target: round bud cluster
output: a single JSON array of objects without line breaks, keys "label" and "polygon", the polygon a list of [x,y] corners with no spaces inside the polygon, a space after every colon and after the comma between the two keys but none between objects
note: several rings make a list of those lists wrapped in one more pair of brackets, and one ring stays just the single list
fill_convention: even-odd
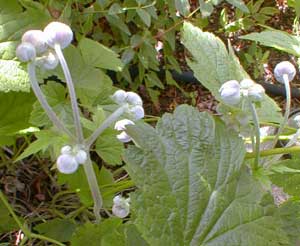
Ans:
[{"label": "round bud cluster", "polygon": [[125,132],[126,128],[126,125],[134,125],[134,122],[130,120],[126,119],[124,119],[116,122],[114,128],[116,130],[121,131],[121,133],[116,136],[118,140],[124,143],[130,142],[132,140],[130,136]]},{"label": "round bud cluster", "polygon": [[250,99],[253,102],[261,102],[264,98],[265,94],[265,90],[264,89],[261,85],[254,82],[253,80],[249,79],[243,79],[239,84],[239,82],[235,80],[231,80],[224,83],[219,90],[222,101],[226,104],[234,106],[238,105],[241,101],[242,97]]},{"label": "round bud cluster", "polygon": [[58,158],[56,164],[57,162],[57,168],[61,173],[68,174],[74,173],[78,168],[79,164],[83,164],[86,162],[87,158],[87,152],[80,147],[82,146],[76,146],[72,148],[72,147],[68,145],[61,147],[61,154]]},{"label": "round bud cluster", "polygon": [[288,81],[289,82],[293,80],[296,74],[296,70],[293,64],[288,61],[284,61],[277,64],[274,70],[274,75],[277,81],[280,83],[284,84],[284,77],[285,75]]},{"label": "round bud cluster", "polygon": [[45,27],[44,31],[38,30],[30,30],[24,33],[22,37],[22,43],[17,47],[16,54],[20,61],[27,62],[34,61],[38,55],[38,60],[37,65],[45,69],[54,69],[58,64],[58,60],[55,54],[50,50],[56,45],[60,45],[61,49],[65,48],[70,44],[73,39],[73,34],[71,28],[65,24],[60,22],[51,22]]},{"label": "round bud cluster", "polygon": [[118,195],[114,197],[113,202],[112,213],[116,216],[120,218],[124,218],[127,217],[130,212],[130,198],[125,198],[119,195]]},{"label": "round bud cluster", "polygon": [[143,103],[141,97],[137,94],[133,92],[126,92],[123,90],[117,90],[112,96],[111,98],[118,104],[121,105],[128,104],[129,108],[128,109],[128,113],[132,116],[134,120],[138,120],[143,118],[144,116],[144,112]]}]

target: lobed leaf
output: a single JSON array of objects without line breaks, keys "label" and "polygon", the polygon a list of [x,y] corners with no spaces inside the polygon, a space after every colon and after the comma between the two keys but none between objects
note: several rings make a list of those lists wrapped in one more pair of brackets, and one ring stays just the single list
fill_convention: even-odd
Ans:
[{"label": "lobed leaf", "polygon": [[128,126],[127,132],[134,140],[138,147],[130,146],[125,153],[125,160],[127,164],[127,169],[132,179],[138,187],[138,191],[131,197],[134,222],[142,235],[150,245],[187,245],[218,246],[222,245],[241,246],[270,246],[289,245],[287,237],[270,211],[260,204],[265,193],[260,185],[250,176],[245,168],[241,168],[245,153],[243,141],[232,131],[228,130],[224,124],[205,113],[200,113],[194,108],[184,105],[178,107],[173,114],[165,114],[154,129],[150,125],[142,124],[134,126]]}]

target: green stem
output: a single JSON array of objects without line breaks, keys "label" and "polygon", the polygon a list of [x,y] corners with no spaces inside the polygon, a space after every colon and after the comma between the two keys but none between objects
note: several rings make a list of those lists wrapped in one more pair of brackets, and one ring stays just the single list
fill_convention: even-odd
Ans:
[{"label": "green stem", "polygon": [[11,207],[7,201],[2,191],[0,189],[0,198],[5,206],[8,210],[19,227],[23,232],[27,238],[34,238],[50,242],[57,245],[61,246],[65,246],[66,245],[55,240],[42,235],[37,234],[33,233],[30,232],[27,227],[23,225]]},{"label": "green stem", "polygon": [[[259,157],[263,157],[275,155],[289,154],[294,153],[300,153],[300,146],[294,146],[292,147],[287,147],[277,148],[260,151],[259,155],[261,156]],[[250,152],[252,153],[247,152],[245,157],[246,159],[250,159],[255,158],[256,154],[255,152]]]},{"label": "green stem", "polygon": [[53,124],[60,130],[64,132],[72,139],[74,139],[74,137],[72,133],[67,129],[57,116],[56,114],[50,106],[47,101],[42,91],[36,78],[35,68],[35,64],[32,62],[30,63],[29,63],[27,68],[32,89],[39,102]]},{"label": "green stem", "polygon": [[255,154],[256,152],[254,163],[254,170],[258,170],[257,169],[259,165],[259,161],[260,155],[259,150],[260,152],[260,129],[258,116],[255,107],[254,103],[253,103],[248,99],[249,104],[252,115],[253,120],[255,128]]},{"label": "green stem", "polygon": [[275,147],[280,135],[284,129],[285,126],[288,120],[288,118],[290,114],[291,96],[290,86],[288,76],[289,75],[285,74],[283,76],[285,88],[286,94],[286,104],[284,118],[280,125],[280,126],[275,137],[274,141],[272,145],[272,149],[273,148]]},{"label": "green stem", "polygon": [[128,107],[128,105],[126,104],[120,107],[116,110],[108,117],[106,118],[99,128],[96,129],[93,133],[86,141],[87,150],[88,148],[89,150],[91,146],[96,140],[102,132],[106,129],[113,123],[125,112]]},{"label": "green stem", "polygon": [[78,107],[76,94],[71,75],[66,61],[62,52],[61,48],[59,44],[55,44],[54,48],[59,60],[66,79],[66,81],[69,92],[73,114],[74,123],[76,132],[77,139],[77,143],[79,144],[83,144],[84,143],[84,139],[82,127],[80,121],[80,114],[79,107]]},{"label": "green stem", "polygon": [[85,173],[87,178],[90,190],[93,198],[94,204],[94,209],[93,209],[95,217],[96,217],[96,222],[99,223],[101,219],[100,212],[103,205],[103,201],[99,187],[95,173],[93,167],[90,157],[89,153],[87,152],[88,154],[87,161],[83,164]]}]

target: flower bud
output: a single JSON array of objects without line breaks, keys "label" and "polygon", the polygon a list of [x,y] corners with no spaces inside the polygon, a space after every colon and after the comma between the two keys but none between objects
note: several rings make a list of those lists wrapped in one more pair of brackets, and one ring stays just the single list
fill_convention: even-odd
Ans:
[{"label": "flower bud", "polygon": [[126,199],[120,196],[116,196],[113,200],[114,204],[113,203],[112,211],[114,215],[120,218],[124,218],[129,215],[130,209],[130,203],[129,205],[130,198]]},{"label": "flower bud", "polygon": [[145,114],[144,115],[144,110],[142,106],[136,105],[138,106],[134,106],[129,109],[129,111],[132,115],[133,113],[134,120],[138,120],[143,118]]},{"label": "flower bud", "polygon": [[265,89],[259,84],[254,84],[253,86],[248,89],[248,97],[249,97],[251,101],[255,102],[259,102],[263,100],[265,95]]},{"label": "flower bud", "polygon": [[22,37],[22,42],[25,42],[30,43],[35,47],[37,55],[38,54],[40,54],[46,51],[48,47],[47,43],[46,42],[45,34],[40,30],[30,30],[26,32],[25,32]]},{"label": "flower bud", "polygon": [[46,70],[51,70],[56,68],[59,63],[58,56],[57,58],[56,54],[51,51],[49,51],[48,54],[42,57],[37,60],[37,65],[42,68]]},{"label": "flower bud", "polygon": [[229,105],[237,105],[240,101],[241,96],[240,93],[240,84],[235,80],[232,80],[225,82],[221,87],[219,91],[222,99],[224,102],[225,103]]},{"label": "flower bud", "polygon": [[71,154],[72,152],[72,147],[68,145],[64,146],[61,148],[61,154]]},{"label": "flower bud", "polygon": [[127,92],[127,95],[126,100],[129,104],[137,106],[136,105],[142,106],[143,104],[141,97],[136,93],[134,92]]},{"label": "flower bud", "polygon": [[296,74],[296,70],[293,64],[288,61],[284,61],[277,64],[274,70],[274,75],[277,81],[283,84],[284,84],[284,80],[283,75],[286,74],[289,82],[293,80]]},{"label": "flower bud", "polygon": [[20,61],[24,62],[33,61],[36,57],[36,51],[34,47],[31,43],[24,42],[19,45],[18,46],[16,50],[16,55]]},{"label": "flower bud", "polygon": [[240,83],[240,89],[248,90],[248,89],[252,87],[255,83],[253,80],[249,79],[243,79]]},{"label": "flower bud", "polygon": [[126,130],[126,125],[134,125],[134,122],[130,120],[126,119],[122,119],[124,120],[117,121],[115,124],[115,125],[114,129],[119,131],[123,131],[121,133],[116,136],[118,140],[124,143],[128,142],[132,140],[131,137],[123,130]]},{"label": "flower bud", "polygon": [[86,151],[82,150],[78,150],[75,156],[76,161],[80,164],[84,164],[85,163],[87,159],[87,155]]},{"label": "flower bud", "polygon": [[51,22],[45,27],[44,31],[46,38],[47,43],[50,47],[54,48],[55,43],[56,44],[59,44],[62,50],[63,49],[65,48],[72,42],[73,38],[73,33],[70,27],[67,25],[63,23],[59,22]]},{"label": "flower bud", "polygon": [[69,154],[63,154],[59,156],[57,160],[57,168],[61,173],[68,174],[74,173],[78,168],[78,164],[79,165],[74,156]]},{"label": "flower bud", "polygon": [[111,96],[112,100],[114,100],[117,104],[121,104],[125,103],[127,95],[127,93],[123,90],[118,90]]}]

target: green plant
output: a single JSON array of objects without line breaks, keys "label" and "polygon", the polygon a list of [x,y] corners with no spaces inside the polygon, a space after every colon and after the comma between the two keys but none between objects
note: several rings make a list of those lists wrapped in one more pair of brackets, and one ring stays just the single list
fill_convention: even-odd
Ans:
[{"label": "green plant", "polygon": [[[226,245],[253,246],[293,246],[299,239],[299,187],[298,146],[292,146],[299,138],[299,123],[285,131],[290,98],[287,92],[287,109],[283,118],[277,103],[264,93],[263,87],[253,81],[241,65],[230,43],[226,46],[217,36],[194,25],[199,8],[192,10],[189,1],[96,1],[12,1],[8,3],[0,0],[0,24],[4,31],[0,36],[0,98],[9,104],[0,108],[4,116],[0,121],[1,146],[15,144],[11,155],[15,165],[7,156],[8,147],[0,152],[1,168],[9,169],[13,176],[20,163],[24,166],[47,164],[43,166],[49,183],[55,188],[47,191],[45,200],[28,215],[23,216],[17,190],[13,197],[1,179],[0,204],[0,219],[5,222],[0,227],[5,242],[26,245],[106,245],[192,245],[215,246]],[[165,86],[155,72],[160,64],[154,56],[154,45],[158,39],[163,42],[164,66],[169,69],[179,66],[172,54],[175,49],[175,37],[182,26],[180,37],[187,54],[186,61],[196,77],[219,102],[216,116],[187,105],[179,105],[173,113],[166,113],[160,116],[137,121],[145,116],[141,98],[136,93],[114,88],[105,70],[114,70],[118,78],[123,77],[121,87],[129,85],[133,88],[145,82],[149,93],[157,96],[156,88]],[[276,79],[289,90],[289,84],[296,72],[292,66],[286,69],[286,63],[278,65],[274,72]],[[274,202],[272,195],[273,185],[281,186],[286,194],[280,204]],[[260,126],[270,126],[279,128],[276,135],[262,136]],[[141,73],[131,83],[129,69],[136,64]],[[278,139],[291,140],[282,148],[273,148]],[[57,9],[60,15],[60,21],[51,22],[51,17]],[[200,1],[200,5],[215,6],[219,1]],[[227,1],[237,7],[244,8],[243,1]],[[169,83],[173,83],[170,71],[166,71]],[[297,47],[286,44],[287,49],[295,51]],[[283,154],[290,154],[291,158],[279,159]],[[298,38],[284,34],[296,43]],[[34,101],[29,85],[38,99]],[[116,121],[124,115],[131,119]],[[40,30],[47,26],[43,31],[27,31],[32,29]],[[74,32],[63,22],[70,24]],[[158,36],[155,28],[161,28]],[[70,45],[74,33],[74,45]],[[15,58],[15,49],[17,55],[22,62]],[[9,241],[6,235],[12,235]]]}]

